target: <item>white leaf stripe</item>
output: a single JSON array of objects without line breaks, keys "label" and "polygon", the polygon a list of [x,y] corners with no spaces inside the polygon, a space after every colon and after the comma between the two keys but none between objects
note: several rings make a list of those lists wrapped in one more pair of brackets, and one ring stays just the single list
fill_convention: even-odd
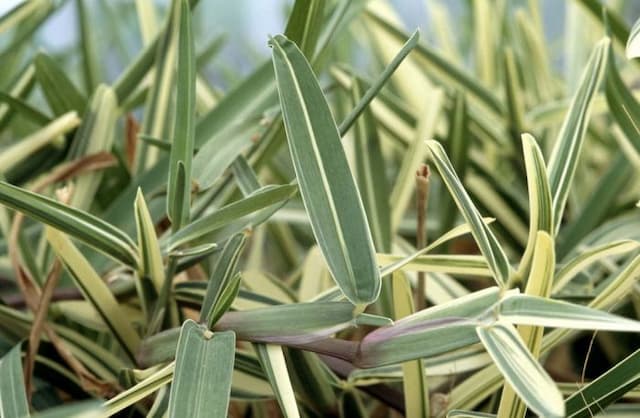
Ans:
[{"label": "white leaf stripe", "polygon": [[289,376],[285,360],[281,346],[270,344],[255,344],[254,346],[258,353],[261,364],[273,388],[285,418],[299,418],[300,416],[297,405],[295,395]]},{"label": "white leaf stripe", "polygon": [[580,85],[572,101],[568,112],[560,131],[550,158],[549,167],[549,179],[553,196],[554,218],[557,230],[560,224],[571,184],[574,176],[588,123],[592,100],[591,100],[599,85],[605,71],[610,43],[610,38],[604,38],[596,46],[590,57],[587,67],[583,73]]},{"label": "white leaf stripe", "polygon": [[375,264],[373,243],[360,197],[347,163],[336,126],[327,103],[308,63],[297,47],[283,36],[279,35],[272,39],[274,65],[290,151],[304,204],[309,214],[313,231],[334,278],[348,298],[356,304],[366,304],[376,300],[380,290],[380,275]]},{"label": "white leaf stripe", "polygon": [[135,217],[138,235],[138,242],[140,261],[141,259],[140,272],[142,277],[149,277],[156,291],[159,295],[164,279],[164,271],[162,255],[152,220],[141,189],[139,189],[134,204]]},{"label": "white leaf stripe", "polygon": [[476,328],[477,334],[498,368],[506,379],[516,392],[534,412],[540,416],[549,417],[564,417],[565,410],[563,397],[553,381],[536,360],[531,355],[522,341],[513,325],[500,321],[490,326]]},{"label": "white leaf stripe", "polygon": [[591,330],[603,330],[627,332],[640,332],[640,322],[632,320],[587,307],[561,301],[526,295],[515,295],[505,298],[500,304],[500,317],[514,324],[521,324],[550,327]]},{"label": "white leaf stripe", "polygon": [[86,259],[66,235],[59,231],[50,227],[45,227],[45,235],[51,246],[70,273],[82,293],[96,310],[130,359],[135,363],[135,354],[140,343],[140,337],[130,321],[125,317],[117,301],[111,291],[98,275]]},{"label": "white leaf stripe", "polygon": [[124,409],[151,394],[170,382],[173,378],[175,367],[175,362],[172,362],[166,366],[127,390],[120,393],[116,396],[106,401],[103,405],[105,410],[103,416],[109,417]]},{"label": "white leaf stripe", "polygon": [[[424,255],[415,258],[411,261],[405,264],[401,269],[411,271],[442,272],[452,274],[472,275],[492,277],[492,272],[488,267],[484,257],[475,255]],[[389,254],[377,254],[377,259],[380,264],[395,263],[405,260],[407,257]]]},{"label": "white leaf stripe", "polygon": [[432,158],[443,180],[463,215],[465,219],[469,224],[473,235],[482,253],[486,258],[489,265],[494,274],[494,278],[500,286],[504,286],[508,279],[510,274],[510,267],[507,258],[492,232],[484,223],[477,210],[473,204],[471,199],[462,186],[442,147],[437,141],[429,140],[427,144],[431,151],[433,158]]},{"label": "white leaf stripe", "polygon": [[639,248],[640,244],[636,241],[630,240],[620,240],[607,243],[588,250],[574,258],[560,269],[556,275],[555,281],[552,292],[553,293],[561,291],[571,280],[576,275],[585,269],[590,265],[606,257],[626,253]]},{"label": "white leaf stripe", "polygon": [[554,228],[552,202],[550,187],[548,180],[548,176],[543,157],[534,137],[526,133],[522,135],[522,142],[525,165],[527,176],[527,182],[529,194],[530,214],[529,239],[521,263],[521,269],[527,268],[527,265],[533,253],[534,246],[536,241],[536,235],[538,231],[544,231],[548,232],[550,236],[554,236]]},{"label": "white leaf stripe", "polygon": [[136,246],[127,234],[110,224],[90,214],[62,204],[54,200],[38,194],[30,192],[5,182],[0,181],[0,203],[7,206],[39,221],[57,228],[121,262],[136,267],[138,263]]},{"label": "white leaf stripe", "polygon": [[[305,124],[307,128],[311,146],[313,151],[311,154],[315,157],[315,163],[314,168],[317,168],[325,191],[326,201],[330,210],[331,219],[336,227],[335,234],[338,238],[341,252],[346,259],[346,267],[349,271],[348,277],[352,282],[353,287],[356,288],[355,278],[349,258],[349,253],[345,243],[344,235],[340,227],[340,220],[322,159],[322,155],[319,148],[312,123],[309,117],[309,110],[306,101],[295,72],[289,60],[284,60],[290,70],[291,76],[299,100],[298,104],[302,107],[299,113],[303,115]],[[303,190],[311,190],[313,185],[308,182],[308,177],[302,173],[298,174],[298,164],[294,165],[296,171],[296,175],[301,184],[301,192],[303,196],[306,194]],[[294,162],[302,161],[300,152],[306,151],[294,145],[295,143],[291,140],[290,147]],[[325,232],[321,229],[317,230],[317,227],[313,221],[311,224],[315,234],[323,236]],[[315,207],[307,203],[307,199],[302,199],[308,212],[315,212]],[[283,115],[286,123],[291,116],[286,111]],[[274,43],[274,49],[281,47],[276,43]],[[282,54],[286,57],[286,53],[281,49]],[[285,126],[290,130],[288,122]],[[330,269],[333,263],[329,263]],[[293,132],[289,135],[293,136]]]}]

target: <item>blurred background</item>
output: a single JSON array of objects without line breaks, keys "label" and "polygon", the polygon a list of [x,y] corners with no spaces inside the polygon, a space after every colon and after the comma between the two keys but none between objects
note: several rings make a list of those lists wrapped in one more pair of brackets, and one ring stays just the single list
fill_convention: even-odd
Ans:
[{"label": "blurred background", "polygon": [[[293,2],[292,0],[205,0],[200,2],[196,19],[197,31],[196,41],[199,52],[211,47],[211,53],[216,54],[215,69],[205,67],[204,75],[221,88],[225,88],[249,72],[260,61],[271,54],[267,44],[268,35],[282,32],[285,25],[284,19]],[[106,78],[111,81],[126,66],[142,47],[142,38],[136,15],[136,0],[92,0],[84,3],[95,26],[92,34],[107,72]],[[428,22],[432,21],[431,13],[434,5],[445,9],[456,26],[450,29],[452,39],[459,43],[468,42],[466,30],[471,27],[468,4],[474,0],[389,0],[408,30],[421,29],[423,41],[432,42],[434,29]],[[72,60],[71,53],[78,43],[77,14],[76,1],[57,1],[58,7],[55,13],[36,34],[37,47],[64,58],[66,54]],[[562,32],[573,23],[566,20],[568,7],[575,7],[572,1],[539,0],[547,39],[553,49],[558,51],[558,58],[562,55]],[[631,24],[640,13],[640,1],[606,1],[625,13],[621,13]],[[156,0],[155,18],[159,25],[165,17],[169,0]],[[23,1],[20,0],[0,0],[0,15],[5,13]],[[514,11],[519,5],[526,6],[528,0],[509,0],[507,10]],[[554,65],[562,71],[563,62],[559,59],[554,59]],[[367,58],[358,56],[360,65],[366,66]],[[67,62],[70,68],[74,67],[73,62]],[[0,43],[8,41],[0,36]]]},{"label": "blurred background", "polygon": [[[195,15],[197,48],[201,52],[207,49],[218,57],[202,73],[216,86],[225,89],[250,72],[257,63],[271,55],[267,43],[268,36],[282,32],[286,24],[284,20],[294,0],[204,0],[198,6],[198,11]],[[142,48],[142,37],[136,14],[136,0],[93,0],[85,3],[92,21],[95,25],[92,35],[106,67],[105,79],[112,81]],[[465,32],[471,25],[471,16],[467,16],[471,0],[389,0],[408,31],[420,27],[423,41],[432,42],[434,30],[431,26],[430,4],[438,3],[446,9],[454,22],[461,22],[457,29],[458,38],[455,43],[468,38]],[[62,58],[75,59],[80,56],[71,52],[78,47],[77,2],[56,0],[58,9],[36,34],[34,46]],[[568,21],[567,8],[576,6],[573,1],[540,0],[543,21],[548,42],[551,47],[559,52],[556,56],[562,56],[562,35],[567,26],[577,23]],[[640,0],[625,1],[616,0],[606,2],[625,11],[623,15],[630,25],[640,14]],[[157,24],[161,24],[166,15],[169,0],[156,0],[154,13]],[[0,14],[4,14],[23,1],[19,0],[0,0]],[[509,6],[514,10],[520,5],[525,6],[529,0],[508,0]],[[564,64],[560,59],[555,59],[554,64],[560,72]],[[362,54],[362,59],[356,60],[363,66],[367,66],[366,55]],[[0,34],[0,46],[9,41]],[[73,68],[75,63],[66,61],[68,68]]]}]

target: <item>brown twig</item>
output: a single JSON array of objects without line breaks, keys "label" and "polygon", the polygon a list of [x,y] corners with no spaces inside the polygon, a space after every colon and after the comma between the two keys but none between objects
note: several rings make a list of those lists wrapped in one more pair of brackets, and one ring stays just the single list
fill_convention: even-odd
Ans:
[{"label": "brown twig", "polygon": [[[8,250],[11,263],[16,275],[18,287],[23,295],[26,306],[35,314],[29,338],[29,348],[25,357],[24,364],[25,383],[29,400],[33,391],[32,378],[35,361],[35,357],[39,347],[41,332],[45,333],[56,350],[78,377],[84,389],[102,395],[113,393],[113,386],[102,382],[86,369],[83,364],[76,359],[46,320],[49,305],[61,271],[59,262],[55,262],[46,280],[44,294],[29,274],[22,266],[18,242],[24,215],[18,212],[14,217],[10,233]],[[80,174],[105,168],[113,165],[117,161],[111,154],[103,152],[82,158],[61,166],[50,174],[34,184],[32,190],[37,193],[49,185],[72,177]]]},{"label": "brown twig", "polygon": [[40,302],[36,308],[32,325],[29,337],[28,351],[25,360],[24,368],[25,382],[27,389],[28,396],[30,397],[32,393],[32,377],[35,364],[35,359],[39,346],[42,331],[46,323],[46,319],[53,291],[59,281],[61,270],[61,263],[57,260],[54,262],[45,282],[43,291],[40,297]]},{"label": "brown twig", "polygon": [[140,125],[136,120],[130,112],[126,117],[125,132],[125,151],[127,166],[130,172],[133,172],[135,163],[137,148],[138,134],[140,130]]},{"label": "brown twig", "polygon": [[[429,178],[430,174],[428,165],[422,164],[416,173],[416,193],[417,213],[416,236],[416,246],[418,250],[426,246],[427,240],[426,216],[429,188]],[[419,272],[417,279],[417,287],[415,295],[415,301],[416,311],[426,308],[426,278],[424,272]]]}]

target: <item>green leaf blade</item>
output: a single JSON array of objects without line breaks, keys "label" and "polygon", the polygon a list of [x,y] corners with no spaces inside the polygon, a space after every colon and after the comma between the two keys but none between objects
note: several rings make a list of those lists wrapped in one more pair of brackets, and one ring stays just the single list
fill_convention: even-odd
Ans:
[{"label": "green leaf blade", "polygon": [[[180,417],[187,416],[197,418],[227,416],[231,385],[231,380],[234,362],[235,346],[235,336],[233,332],[220,332],[212,333],[193,321],[187,320],[183,325],[180,335],[176,356],[176,364],[169,402],[168,412],[170,417]],[[212,384],[202,384],[208,381]]]},{"label": "green leaf blade", "polygon": [[0,203],[15,210],[21,211],[26,215],[62,231],[78,239],[109,256],[127,265],[136,267],[138,263],[136,246],[127,234],[110,224],[88,213],[69,207],[49,198],[25,190],[7,183],[0,181]]},{"label": "green leaf blade", "polygon": [[29,407],[25,387],[24,377],[22,368],[21,349],[22,344],[18,344],[0,359],[0,373],[2,377],[0,380],[0,416],[5,417],[29,417]]},{"label": "green leaf blade", "polygon": [[427,145],[431,151],[432,159],[458,207],[469,225],[472,233],[493,274],[496,281],[500,286],[504,286],[507,282],[511,274],[512,269],[504,252],[493,233],[483,221],[478,211],[455,172],[442,146],[436,141],[432,140],[428,140]]},{"label": "green leaf blade", "polygon": [[310,218],[313,231],[334,278],[348,299],[357,305],[365,305],[377,300],[381,285],[380,274],[376,265],[373,244],[360,196],[348,166],[337,128],[325,99],[310,66],[296,45],[282,36],[276,36],[272,41],[274,66],[291,154],[302,197]]},{"label": "green leaf blade", "polygon": [[[167,209],[169,217],[172,222],[172,226],[175,231],[188,221],[189,215],[191,188],[191,165],[195,140],[195,105],[196,77],[194,44],[191,21],[191,13],[188,0],[181,1],[179,34],[177,85],[176,113],[174,139],[171,147],[169,173]],[[179,176],[177,172],[179,161],[184,165],[184,176]],[[182,204],[176,206],[171,203],[177,200]],[[182,179],[182,185],[175,184]],[[178,192],[182,196],[177,196]]]},{"label": "green leaf blade", "polygon": [[516,392],[536,414],[546,417],[565,417],[564,401],[560,392],[553,381],[538,362],[530,353],[520,338],[515,328],[509,323],[498,322],[492,325],[477,328],[478,336],[499,369]]},{"label": "green leaf blade", "polygon": [[575,175],[579,157],[583,144],[590,114],[592,99],[602,79],[607,65],[608,51],[610,47],[610,38],[604,38],[596,46],[583,73],[581,81],[561,128],[549,161],[549,181],[553,198],[554,220],[557,230],[561,223],[571,184]]}]

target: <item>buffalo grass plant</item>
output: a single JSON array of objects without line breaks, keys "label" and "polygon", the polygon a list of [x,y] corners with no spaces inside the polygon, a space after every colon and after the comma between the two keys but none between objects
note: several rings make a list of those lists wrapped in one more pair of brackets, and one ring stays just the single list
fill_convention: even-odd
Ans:
[{"label": "buffalo grass plant", "polygon": [[[199,1],[171,0],[163,7],[150,0],[131,2],[26,0],[1,17],[0,145],[0,417],[397,417],[639,416],[640,317],[640,184],[640,109],[637,92],[640,23],[628,28],[626,1],[572,0],[551,5],[567,9],[561,46],[547,41],[539,2],[472,0],[455,16],[441,1],[428,0],[428,38],[404,28],[391,5],[381,0],[294,0],[284,29],[263,41],[271,59],[257,63],[246,78],[228,72],[218,53],[225,41],[198,27]],[[63,53],[43,51],[34,36],[61,7],[75,7],[79,43]],[[121,18],[135,23],[142,46],[112,77],[103,58],[112,46],[126,51]],[[204,76],[212,71],[224,79],[220,86]],[[95,26],[109,30],[98,39]]]}]

